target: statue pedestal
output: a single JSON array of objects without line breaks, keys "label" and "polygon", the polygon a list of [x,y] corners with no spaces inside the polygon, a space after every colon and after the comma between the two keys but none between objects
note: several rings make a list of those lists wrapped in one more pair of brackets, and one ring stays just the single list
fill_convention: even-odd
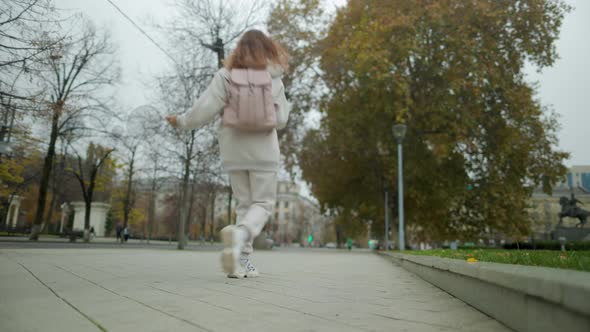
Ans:
[{"label": "statue pedestal", "polygon": [[569,241],[590,241],[590,227],[583,228],[577,227],[571,227],[557,226],[551,234],[552,240],[557,240],[561,237],[565,237]]},{"label": "statue pedestal", "polygon": [[9,227],[17,227],[18,225],[18,220],[19,212],[21,204],[22,197],[14,195],[13,195],[10,200],[10,204],[8,208],[8,214],[7,212],[6,217],[5,224]]}]

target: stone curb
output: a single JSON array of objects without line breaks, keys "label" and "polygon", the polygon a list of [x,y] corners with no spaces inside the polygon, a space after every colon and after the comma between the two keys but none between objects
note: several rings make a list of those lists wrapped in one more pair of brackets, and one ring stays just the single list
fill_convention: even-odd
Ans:
[{"label": "stone curb", "polygon": [[470,263],[462,260],[434,257],[380,252],[379,254],[393,261],[427,281],[500,321],[516,331],[555,331],[556,329],[566,331],[590,331],[590,273],[585,272],[550,268],[484,262]]}]

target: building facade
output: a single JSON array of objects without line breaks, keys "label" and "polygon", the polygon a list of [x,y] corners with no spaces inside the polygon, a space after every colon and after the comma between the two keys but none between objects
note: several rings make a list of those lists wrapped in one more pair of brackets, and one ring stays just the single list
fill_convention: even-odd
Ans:
[{"label": "building facade", "polygon": [[568,171],[564,180],[556,184],[556,189],[566,190],[570,190],[570,188],[575,188],[579,189],[583,192],[590,192],[590,165],[585,165],[583,166],[572,166]]},{"label": "building facade", "polygon": [[279,181],[277,188],[277,199],[274,213],[269,222],[267,227],[275,242],[285,245],[289,245],[294,244],[308,246],[318,246],[323,243],[323,231],[328,220],[326,216],[322,214],[319,205],[315,202],[308,198],[300,195],[300,187],[295,183],[284,181]]}]

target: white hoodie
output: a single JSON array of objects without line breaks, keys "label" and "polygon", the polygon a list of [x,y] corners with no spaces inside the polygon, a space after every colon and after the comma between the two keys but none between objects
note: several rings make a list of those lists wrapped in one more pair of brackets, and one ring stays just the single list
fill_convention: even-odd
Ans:
[{"label": "white hoodie", "polygon": [[[222,164],[225,171],[244,170],[271,171],[278,171],[280,156],[279,144],[276,130],[266,133],[256,133],[246,132],[219,125],[218,134]],[[194,103],[191,110],[177,118],[178,127],[185,129],[194,129],[210,123],[220,115],[228,100],[230,72],[223,67],[215,75],[212,81],[205,91]],[[272,93],[274,103],[278,105],[277,122],[277,129],[283,129],[287,124],[290,107],[285,95],[284,86],[281,79],[283,72],[282,68],[276,64],[267,68],[272,78]]]}]

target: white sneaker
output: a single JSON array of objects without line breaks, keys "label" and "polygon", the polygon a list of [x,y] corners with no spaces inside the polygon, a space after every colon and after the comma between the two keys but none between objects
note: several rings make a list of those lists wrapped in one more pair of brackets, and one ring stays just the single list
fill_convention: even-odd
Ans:
[{"label": "white sneaker", "polygon": [[236,270],[232,273],[228,273],[227,276],[229,278],[235,278],[239,279],[244,278],[254,278],[259,276],[259,272],[254,266],[248,258],[241,257],[239,260],[239,264]]},{"label": "white sneaker", "polygon": [[232,225],[228,225],[221,230],[221,235],[224,246],[221,259],[223,271],[228,274],[228,277],[238,278],[246,276],[241,272],[239,261],[240,254],[247,236],[246,231],[237,227]]},{"label": "white sneaker", "polygon": [[240,256],[240,271],[244,271],[242,272],[245,273],[245,277],[250,278],[254,278],[259,276],[259,272],[248,257],[246,257],[242,256],[241,258]]}]

